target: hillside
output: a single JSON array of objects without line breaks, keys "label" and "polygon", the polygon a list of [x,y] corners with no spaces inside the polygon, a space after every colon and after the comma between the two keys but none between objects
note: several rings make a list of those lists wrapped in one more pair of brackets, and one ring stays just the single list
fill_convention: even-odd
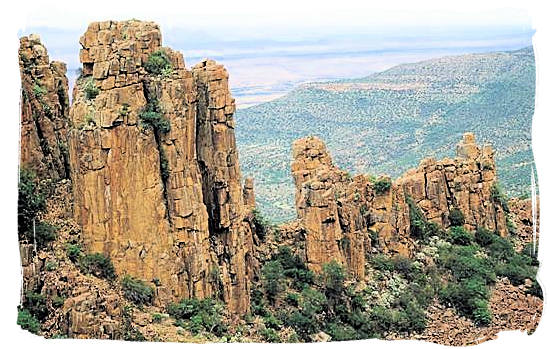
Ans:
[{"label": "hillside", "polygon": [[416,166],[422,158],[430,156],[451,156],[461,134],[468,131],[474,132],[481,143],[490,143],[495,147],[499,181],[510,196],[528,194],[533,160],[531,149],[531,122],[534,109],[535,83],[535,63],[532,47],[515,51],[445,57],[417,63],[405,64],[359,79],[320,83],[306,84],[277,100],[238,111],[236,115],[238,126],[236,133],[243,175],[255,177],[258,207],[276,222],[295,218],[292,180],[289,175],[291,158],[290,145],[294,139],[313,134],[324,139],[339,166],[353,173],[387,174],[394,178],[410,167]]}]

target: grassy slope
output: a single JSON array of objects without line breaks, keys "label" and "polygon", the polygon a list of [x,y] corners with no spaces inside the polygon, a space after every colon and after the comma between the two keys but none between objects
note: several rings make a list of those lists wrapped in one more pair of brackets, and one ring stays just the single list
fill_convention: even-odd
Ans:
[{"label": "grassy slope", "polygon": [[[510,195],[518,195],[528,192],[533,157],[531,151],[531,122],[534,109],[535,81],[535,66],[532,47],[516,51],[456,56],[397,66],[386,71],[360,79],[330,83],[305,85],[277,100],[238,111],[236,128],[243,173],[255,177],[257,197],[261,211],[276,221],[294,218],[294,188],[290,172],[291,144],[295,139],[308,135],[317,135],[326,141],[335,163],[353,173],[386,173],[395,178],[427,156],[454,156],[454,148],[464,131],[474,131],[478,138],[478,143],[490,142],[497,151],[497,163],[500,180]],[[332,88],[347,84],[371,84],[369,89],[348,88],[343,90]],[[412,88],[398,89],[372,85],[381,83],[390,85],[409,84]]]}]

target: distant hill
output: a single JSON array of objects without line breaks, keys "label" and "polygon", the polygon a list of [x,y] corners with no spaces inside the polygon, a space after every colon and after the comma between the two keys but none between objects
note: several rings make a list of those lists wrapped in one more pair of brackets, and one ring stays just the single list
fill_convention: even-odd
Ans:
[{"label": "distant hill", "polygon": [[454,147],[464,131],[471,131],[476,134],[479,144],[490,143],[495,149],[500,182],[509,195],[516,196],[529,192],[531,167],[533,160],[531,149],[531,123],[534,110],[535,88],[535,62],[532,46],[520,50],[445,57],[411,64],[404,64],[364,78],[303,85],[282,98],[245,109],[238,110],[236,131],[243,174],[254,176],[258,204],[263,213],[275,221],[294,218],[294,188],[290,174],[291,144],[296,138],[314,134],[325,140],[336,164],[352,173],[388,174],[395,178],[427,156],[439,158],[454,155]]}]

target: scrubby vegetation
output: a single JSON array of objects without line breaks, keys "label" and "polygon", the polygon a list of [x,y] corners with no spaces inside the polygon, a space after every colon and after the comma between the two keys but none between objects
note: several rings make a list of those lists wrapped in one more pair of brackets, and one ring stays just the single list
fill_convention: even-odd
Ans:
[{"label": "scrubby vegetation", "polygon": [[384,177],[374,181],[374,188],[375,192],[379,195],[383,194],[389,191],[391,187],[391,179],[387,178],[388,177]]},{"label": "scrubby vegetation", "polygon": [[37,179],[35,175],[32,171],[21,169],[19,181],[18,206],[18,231],[20,240],[36,244],[37,248],[41,249],[56,238],[56,232],[57,228],[44,222],[40,221],[39,216],[44,210],[46,206],[45,197],[43,192],[39,187]]},{"label": "scrubby vegetation", "polygon": [[83,88],[84,86],[84,91],[86,99],[88,100],[92,100],[96,98],[100,91],[98,87],[95,84],[95,82],[93,78],[88,78],[84,83]]},{"label": "scrubby vegetation", "polygon": [[167,312],[177,320],[176,324],[191,331],[193,334],[197,334],[201,332],[210,333],[219,336],[226,334],[227,326],[222,320],[222,315],[224,311],[224,306],[220,303],[212,299],[206,299],[202,300],[194,299],[185,299],[177,303],[173,303],[168,306]]},{"label": "scrubby vegetation", "polygon": [[114,280],[116,277],[115,269],[109,257],[106,256],[101,253],[93,253],[80,256],[78,261],[78,265],[84,273],[91,274],[97,277],[109,280]]},{"label": "scrubby vegetation", "polygon": [[148,58],[144,65],[146,71],[154,75],[165,75],[170,73],[172,69],[172,65],[170,60],[168,56],[164,50],[160,49],[151,54]]},{"label": "scrubby vegetation", "polygon": [[170,122],[166,117],[165,119],[157,99],[153,99],[148,102],[143,110],[139,113],[139,117],[142,123],[145,127],[149,127],[155,130],[155,132],[159,132],[163,134],[170,132]]},{"label": "scrubby vegetation", "polygon": [[145,282],[128,275],[125,275],[121,281],[122,289],[125,297],[130,301],[139,306],[144,305],[149,305],[152,303],[154,296],[154,288],[150,286]]}]

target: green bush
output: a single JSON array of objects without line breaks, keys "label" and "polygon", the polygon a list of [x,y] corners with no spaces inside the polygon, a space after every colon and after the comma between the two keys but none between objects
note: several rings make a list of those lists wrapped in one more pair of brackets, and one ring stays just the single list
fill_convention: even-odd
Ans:
[{"label": "green bush", "polygon": [[327,325],[326,331],[331,337],[331,341],[343,341],[354,340],[359,339],[356,330],[352,327],[346,324],[332,322]]},{"label": "green bush", "polygon": [[469,232],[462,226],[452,226],[450,230],[450,239],[453,244],[458,245],[462,245],[464,246],[472,244],[474,240],[474,236]]},{"label": "green bush", "polygon": [[223,305],[211,299],[197,300],[199,299],[186,299],[176,303],[169,304],[166,312],[178,320],[178,324],[196,334],[202,331],[216,335],[221,336],[225,334],[227,330],[227,326],[223,323],[221,315],[223,312]]},{"label": "green bush", "polygon": [[298,306],[299,300],[299,295],[295,293],[289,292],[291,293],[287,293],[286,297],[286,301],[289,305],[294,306]]},{"label": "green bush", "polygon": [[77,262],[82,255],[82,253],[80,245],[76,244],[72,244],[68,243],[65,248],[66,253],[69,259],[73,262]]},{"label": "green bush", "polygon": [[453,227],[461,226],[464,225],[465,221],[464,214],[458,209],[454,208],[449,211],[449,217],[450,225]]},{"label": "green bush", "polygon": [[98,87],[97,88],[93,79],[94,78],[88,78],[84,84],[84,88],[85,96],[87,100],[92,100],[96,98],[100,91]]},{"label": "green bush", "polygon": [[258,237],[261,241],[264,241],[269,229],[271,225],[269,221],[263,216],[259,210],[255,208],[252,212],[253,216],[253,222],[252,222],[255,228],[255,232]]},{"label": "green bush", "polygon": [[18,226],[19,238],[30,242],[34,242],[33,233],[33,227],[36,223],[37,217],[45,208],[46,203],[44,195],[38,188],[37,184],[37,180],[34,172],[25,169],[21,169],[20,173],[18,191]]},{"label": "green bush", "polygon": [[414,201],[410,196],[406,196],[406,201],[409,207],[410,231],[410,235],[414,238],[424,241],[428,238],[432,236],[437,236],[441,235],[442,231],[440,227],[436,223],[428,222],[422,210],[418,207]]},{"label": "green bush", "polygon": [[41,324],[27,309],[22,309],[21,307],[18,312],[17,324],[23,329],[27,330],[32,333],[34,334],[38,334],[40,330]]},{"label": "green bush", "polygon": [[530,264],[530,260],[526,257],[522,255],[518,254],[511,258],[506,262],[498,264],[497,263],[496,270],[497,275],[507,277],[513,285],[517,286],[523,284],[526,279],[535,280],[536,276],[536,271]]},{"label": "green bush", "polygon": [[344,267],[336,261],[332,261],[328,263],[325,263],[322,267],[321,279],[324,290],[325,295],[330,304],[338,304],[342,299],[344,292],[344,282],[346,278],[346,273]]},{"label": "green bush", "polygon": [[370,263],[374,269],[381,271],[386,271],[390,272],[394,271],[394,264],[391,258],[384,254],[374,254],[376,255],[372,255],[370,259]]},{"label": "green bush", "polygon": [[506,213],[510,212],[508,204],[508,200],[506,196],[498,183],[494,183],[492,187],[491,188],[491,197],[494,203],[500,205]]},{"label": "green bush", "polygon": [[404,256],[398,255],[397,255],[392,258],[393,265],[393,269],[397,272],[401,274],[406,277],[411,277],[413,274],[414,269],[412,261],[408,258]]},{"label": "green bush", "polygon": [[148,58],[144,65],[145,70],[150,73],[154,75],[159,75],[169,73],[172,68],[172,64],[168,56],[164,50],[160,49],[152,53]]},{"label": "green bush", "polygon": [[539,283],[535,280],[531,286],[526,290],[526,294],[529,294],[537,297],[541,299],[543,299],[543,292],[541,287]]},{"label": "green bush", "polygon": [[151,304],[153,300],[154,296],[154,289],[143,281],[132,277],[128,275],[125,275],[122,280],[122,290],[126,299],[127,299],[137,305]]},{"label": "green bush", "polygon": [[152,98],[147,104],[143,110],[139,113],[139,117],[142,123],[146,127],[150,127],[156,132],[164,134],[169,132],[171,128],[170,121],[166,118],[164,116],[157,100]]},{"label": "green bush", "polygon": [[495,261],[507,261],[513,258],[516,254],[513,244],[507,239],[501,237],[495,234],[493,237],[493,241],[486,248],[491,258]]},{"label": "green bush", "polygon": [[115,270],[110,258],[100,253],[95,253],[86,255],[80,258],[79,265],[82,271],[93,275],[97,277],[102,278],[109,280],[112,280],[116,278]]},{"label": "green bush", "polygon": [[475,236],[475,240],[480,246],[485,247],[491,244],[494,240],[495,234],[487,229],[486,229],[482,227],[478,227],[476,230]]},{"label": "green bush", "polygon": [[265,341],[269,343],[277,343],[281,342],[280,335],[279,337],[278,332],[271,328],[266,328],[261,330],[260,329],[260,334]]},{"label": "green bush", "polygon": [[379,179],[374,182],[374,189],[376,193],[376,194],[381,195],[389,191],[391,187],[391,179],[387,178],[388,177],[384,177]]},{"label": "green bush", "polygon": [[267,299],[273,304],[278,294],[285,289],[284,278],[284,270],[282,265],[280,261],[276,260],[273,260],[268,262],[263,266],[261,271],[262,275],[262,284],[264,289],[266,293]]},{"label": "green bush", "polygon": [[33,94],[34,94],[36,98],[40,99],[44,95],[47,93],[47,89],[43,87],[36,83],[33,86]]},{"label": "green bush", "polygon": [[455,307],[461,315],[468,317],[475,321],[479,325],[486,325],[491,321],[491,316],[488,308],[489,290],[487,286],[486,281],[479,277],[472,277],[457,282],[451,281],[442,290],[440,294],[440,299],[444,302],[446,302]]},{"label": "green bush", "polygon": [[493,270],[491,263],[485,258],[479,255],[479,247],[472,245],[466,246],[452,246],[440,251],[440,261],[442,266],[446,268],[452,273],[454,277],[460,280],[476,277],[482,278],[484,280],[488,283],[492,283],[496,280],[496,276]]},{"label": "green bush", "polygon": [[27,292],[25,295],[25,300],[23,303],[23,307],[31,313],[35,317],[40,321],[42,321],[48,316],[49,312],[47,308],[46,300],[45,296],[39,293],[31,292]]}]

